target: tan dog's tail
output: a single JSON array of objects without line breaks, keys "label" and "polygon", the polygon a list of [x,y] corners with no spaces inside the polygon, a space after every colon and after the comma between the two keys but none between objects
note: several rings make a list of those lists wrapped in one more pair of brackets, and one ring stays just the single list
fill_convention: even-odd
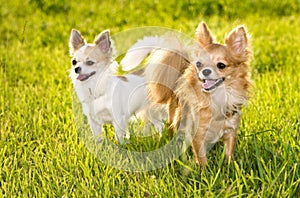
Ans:
[{"label": "tan dog's tail", "polygon": [[164,104],[168,103],[169,100],[176,97],[174,91],[176,87],[176,83],[185,69],[186,69],[189,64],[186,54],[176,51],[172,51],[164,49],[159,49],[154,51],[153,51],[149,58],[147,62],[149,63],[145,71],[146,80],[148,84],[149,89],[151,98],[154,102]]}]

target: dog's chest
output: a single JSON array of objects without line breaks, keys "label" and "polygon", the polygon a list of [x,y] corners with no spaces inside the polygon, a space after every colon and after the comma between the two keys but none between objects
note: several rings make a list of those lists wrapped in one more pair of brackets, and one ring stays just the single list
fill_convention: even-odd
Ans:
[{"label": "dog's chest", "polygon": [[237,104],[242,101],[240,101],[229,91],[221,87],[211,94],[211,95],[212,117],[208,127],[208,129],[206,137],[206,141],[212,143],[214,143],[218,141],[223,135],[229,131],[228,128],[232,129],[236,129],[237,122],[236,121],[232,119],[228,119],[228,114],[232,114],[233,111],[236,111],[235,104]]}]

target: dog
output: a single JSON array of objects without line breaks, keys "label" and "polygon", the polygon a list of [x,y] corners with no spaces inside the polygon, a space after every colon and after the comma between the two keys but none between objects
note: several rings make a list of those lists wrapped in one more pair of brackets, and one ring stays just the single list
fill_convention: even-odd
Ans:
[{"label": "dog", "polygon": [[[206,153],[209,147],[222,138],[225,145],[225,155],[228,160],[232,159],[237,139],[237,135],[239,128],[242,111],[242,107],[246,104],[249,97],[249,87],[251,86],[249,66],[252,56],[252,52],[250,42],[250,36],[244,26],[238,26],[231,31],[225,38],[225,44],[220,44],[216,42],[210,30],[205,22],[200,22],[196,30],[196,39],[197,45],[186,51],[186,49],[166,50],[161,47],[158,42],[157,48],[149,50],[150,55],[147,61],[148,78],[154,83],[147,85],[153,102],[166,105],[168,116],[168,121],[171,126],[170,131],[173,136],[173,131],[181,127],[185,130],[190,139],[195,157],[197,163],[205,166],[207,163]],[[192,123],[190,128],[184,123]],[[147,37],[145,40],[139,44],[147,43]],[[131,54],[132,60],[135,54]],[[125,56],[125,60],[131,59]],[[141,60],[140,56],[137,60]]]},{"label": "dog", "polygon": [[[124,136],[128,121],[133,114],[142,111],[146,111],[149,107],[149,102],[146,87],[145,79],[143,76],[135,74],[128,74],[121,77],[115,75],[115,71],[118,64],[114,59],[114,54],[115,50],[111,39],[109,29],[102,32],[97,36],[92,44],[88,44],[78,30],[72,29],[70,36],[69,43],[72,67],[70,76],[85,115],[95,138],[100,143],[102,139],[102,128],[103,124],[110,123],[113,125],[115,132],[115,137],[118,142],[122,144],[124,143]],[[151,119],[152,122],[157,130],[161,131],[164,123],[159,120]]]}]

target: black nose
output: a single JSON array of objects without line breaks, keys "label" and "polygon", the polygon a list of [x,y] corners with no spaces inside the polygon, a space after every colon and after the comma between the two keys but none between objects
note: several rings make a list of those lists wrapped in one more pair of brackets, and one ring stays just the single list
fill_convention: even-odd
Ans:
[{"label": "black nose", "polygon": [[203,75],[206,76],[210,75],[212,71],[209,69],[204,69],[202,72]]},{"label": "black nose", "polygon": [[75,73],[77,73],[77,74],[81,72],[81,67],[76,67],[75,69]]}]

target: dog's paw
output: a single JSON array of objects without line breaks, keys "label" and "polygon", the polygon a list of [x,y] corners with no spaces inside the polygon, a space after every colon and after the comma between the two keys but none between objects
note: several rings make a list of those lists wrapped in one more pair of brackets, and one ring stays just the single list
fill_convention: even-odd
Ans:
[{"label": "dog's paw", "polygon": [[154,126],[156,131],[160,133],[161,136],[162,134],[162,132],[164,128],[164,123],[163,122],[159,122],[160,123],[156,123]]},{"label": "dog's paw", "polygon": [[96,137],[96,143],[98,144],[102,143],[103,140],[102,137],[98,137],[97,139]]}]

